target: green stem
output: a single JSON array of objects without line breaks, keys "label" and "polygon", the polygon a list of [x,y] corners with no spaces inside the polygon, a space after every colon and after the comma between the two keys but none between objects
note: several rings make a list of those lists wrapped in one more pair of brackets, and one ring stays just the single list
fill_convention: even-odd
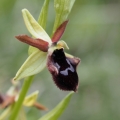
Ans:
[{"label": "green stem", "polygon": [[16,120],[17,117],[21,108],[23,102],[29,88],[32,82],[34,76],[30,76],[25,80],[24,81],[23,86],[20,93],[18,101],[16,102],[11,115],[9,120]]}]

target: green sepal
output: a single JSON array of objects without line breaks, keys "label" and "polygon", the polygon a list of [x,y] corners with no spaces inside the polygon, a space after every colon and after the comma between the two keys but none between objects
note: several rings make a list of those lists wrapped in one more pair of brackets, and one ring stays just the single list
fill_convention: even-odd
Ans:
[{"label": "green sepal", "polygon": [[29,46],[28,51],[28,55],[30,55],[34,52],[38,50],[39,49],[32,46]]},{"label": "green sepal", "polygon": [[30,33],[31,33],[34,38],[38,38],[48,42],[50,45],[51,43],[51,39],[45,31],[33,17],[27,9],[23,9],[22,11],[24,20],[27,28]]},{"label": "green sepal", "polygon": [[74,92],[70,92],[57,106],[52,110],[41,118],[38,120],[57,120],[60,116],[67,106],[69,102],[71,97]]},{"label": "green sepal", "polygon": [[42,71],[45,67],[46,66],[47,54],[46,52],[43,52],[39,50],[36,50],[35,52],[31,54],[23,64],[19,70],[18,71],[15,77],[14,76],[14,80],[19,80],[26,77],[36,74]]}]

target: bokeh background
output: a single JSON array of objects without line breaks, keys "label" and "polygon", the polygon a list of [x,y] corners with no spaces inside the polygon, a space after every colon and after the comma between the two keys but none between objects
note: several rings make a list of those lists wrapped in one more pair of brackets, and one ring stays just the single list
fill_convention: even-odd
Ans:
[{"label": "bokeh background", "polygon": [[[76,0],[73,8],[69,16],[69,20],[70,20],[65,33],[62,39],[66,41],[70,49],[68,52],[76,56],[81,58],[81,63],[78,67],[78,72],[80,80],[80,84],[78,92],[73,95],[69,105],[65,111],[62,115],[59,120],[120,120],[120,0]],[[15,35],[24,34],[30,35],[25,26],[23,20],[21,12],[22,8],[27,8],[36,19],[38,18],[40,10],[44,0],[0,0],[0,92],[5,92],[11,85],[11,80],[14,76],[19,68],[25,60],[27,56],[28,45],[22,43],[18,41],[14,38]],[[29,91],[29,93],[36,90],[36,89],[40,91],[39,97],[38,101],[47,106],[50,110],[56,106],[68,93],[60,90],[55,86],[47,69],[44,69],[41,73],[37,74],[33,83]],[[50,35],[53,27],[54,18],[55,14],[53,6],[53,0],[50,1],[48,24],[47,25],[47,31]],[[41,116],[47,112],[41,111],[33,108],[26,110],[28,115],[28,120],[33,120],[37,119]]]}]

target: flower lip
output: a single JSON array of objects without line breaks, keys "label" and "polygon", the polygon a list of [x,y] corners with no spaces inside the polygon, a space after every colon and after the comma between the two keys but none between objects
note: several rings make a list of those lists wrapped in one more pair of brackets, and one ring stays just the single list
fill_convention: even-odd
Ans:
[{"label": "flower lip", "polygon": [[49,54],[48,57],[47,65],[48,69],[52,75],[52,77],[55,83],[61,90],[65,90],[70,91],[72,90],[76,92],[78,88],[78,76],[76,70],[76,66],[77,66],[79,62],[77,63],[74,61],[79,58],[70,58],[66,57],[64,53],[63,48],[59,49],[55,49],[52,54]]}]

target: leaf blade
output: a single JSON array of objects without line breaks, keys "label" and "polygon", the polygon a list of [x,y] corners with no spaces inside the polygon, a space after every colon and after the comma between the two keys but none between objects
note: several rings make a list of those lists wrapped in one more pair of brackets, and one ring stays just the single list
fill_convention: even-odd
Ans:
[{"label": "leaf blade", "polygon": [[62,113],[64,111],[68,104],[72,95],[74,92],[70,92],[57,106],[52,110],[41,118],[38,120],[57,120]]}]

